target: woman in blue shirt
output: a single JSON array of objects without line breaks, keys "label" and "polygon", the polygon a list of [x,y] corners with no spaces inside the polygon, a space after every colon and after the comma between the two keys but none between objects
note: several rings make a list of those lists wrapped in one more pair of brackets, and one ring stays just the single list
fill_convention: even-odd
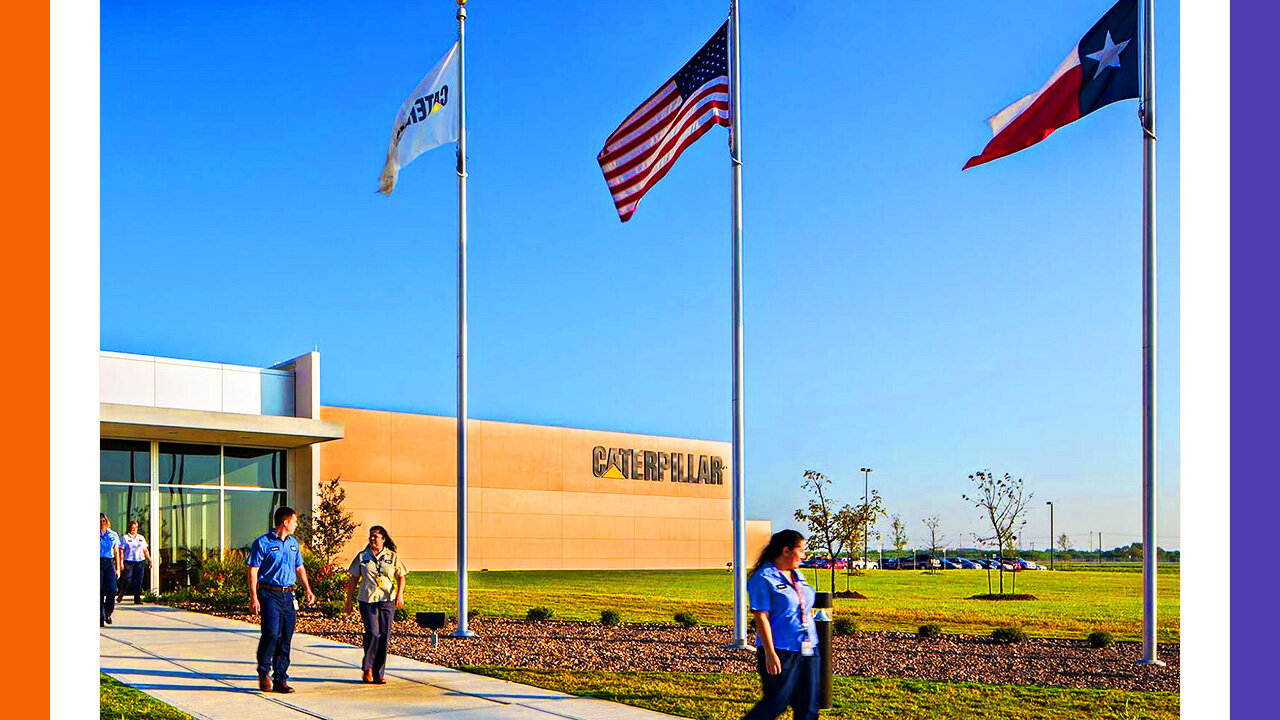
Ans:
[{"label": "woman in blue shirt", "polygon": [[761,677],[763,698],[744,716],[744,720],[773,720],[791,706],[795,720],[818,720],[818,681],[819,671],[816,628],[813,612],[816,593],[798,569],[805,556],[805,538],[799,532],[789,529],[774,533],[753,567],[747,585],[749,604],[755,620],[758,671]]},{"label": "woman in blue shirt", "polygon": [[117,583],[121,570],[120,540],[118,534],[111,530],[109,518],[104,513],[100,513],[100,627],[111,624],[117,590]]}]

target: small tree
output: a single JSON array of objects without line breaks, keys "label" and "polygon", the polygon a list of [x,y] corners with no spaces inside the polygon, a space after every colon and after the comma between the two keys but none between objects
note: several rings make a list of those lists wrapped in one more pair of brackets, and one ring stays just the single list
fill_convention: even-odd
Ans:
[{"label": "small tree", "polygon": [[1063,555],[1064,559],[1066,558],[1068,553],[1072,550],[1072,543],[1069,535],[1062,533],[1057,539],[1057,544],[1059,549]]},{"label": "small tree", "polygon": [[353,522],[353,515],[343,508],[346,496],[345,490],[340,486],[340,475],[319,485],[319,498],[314,515],[300,514],[297,534],[305,546],[322,560],[325,566],[331,565],[333,560],[353,537],[360,524]]},{"label": "small tree", "polygon": [[[993,542],[1004,557],[1009,557],[1008,549],[1016,544],[1016,532],[1025,525],[1024,514],[1033,494],[1025,492],[1022,478],[1014,479],[1007,473],[998,478],[989,469],[976,472],[968,477],[975,485],[975,495],[962,495],[963,499],[980,509],[993,528],[993,536],[982,540]],[[1000,565],[1000,591],[1003,595],[1003,563]]]},{"label": "small tree", "polygon": [[[855,553],[864,543],[868,538],[869,529],[874,526],[876,517],[884,515],[882,500],[878,492],[873,490],[868,501],[855,507],[846,505],[841,509],[840,513],[843,517],[835,524],[841,533],[844,546],[851,549],[851,554]],[[849,591],[849,576],[854,573],[852,561],[846,571],[846,591]]]},{"label": "small tree", "polygon": [[895,556],[900,559],[903,551],[910,541],[905,524],[903,522],[900,515],[895,513],[891,518],[891,530],[890,541],[895,549]]},{"label": "small tree", "polygon": [[922,523],[926,526],[928,533],[930,552],[932,556],[937,557],[939,549],[946,540],[939,534],[940,520],[940,516],[936,515],[922,519]]},{"label": "small tree", "polygon": [[829,495],[831,482],[823,473],[813,470],[805,470],[802,487],[813,495],[810,499],[806,508],[797,509],[794,514],[796,520],[807,524],[810,534],[810,545],[825,549],[831,559],[831,591],[835,592],[835,562],[844,545],[850,531],[848,527],[851,521],[852,511],[847,505],[839,510],[835,509],[833,500]]}]

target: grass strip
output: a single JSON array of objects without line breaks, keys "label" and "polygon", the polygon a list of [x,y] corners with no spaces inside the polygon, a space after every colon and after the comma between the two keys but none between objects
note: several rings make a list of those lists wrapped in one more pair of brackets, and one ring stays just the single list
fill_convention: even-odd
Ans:
[{"label": "grass strip", "polygon": [[136,689],[115,680],[104,673],[100,673],[100,720],[194,720],[191,716]]},{"label": "grass strip", "polygon": [[[1108,720],[1171,720],[1179,717],[1179,694],[1170,693],[941,682],[905,679],[847,677],[835,677],[833,709],[822,712],[824,718],[864,718],[870,720],[914,720],[925,717],[946,720],[1033,720],[1069,717]],[[759,698],[759,681],[755,675],[722,673],[611,672],[525,669],[487,666],[462,667],[469,672],[575,695],[598,698],[698,720],[738,720]]]},{"label": "grass strip", "polygon": [[[954,570],[935,573],[877,570],[851,579],[837,573],[836,588],[860,591],[868,600],[836,600],[836,616],[848,615],[867,631],[913,632],[924,623],[938,623],[945,633],[985,635],[1002,625],[1021,625],[1032,637],[1083,638],[1096,629],[1109,632],[1118,640],[1141,640],[1142,612],[1142,574],[1127,572],[1021,572],[1017,578],[1006,572],[1005,591],[1034,594],[1036,600],[992,603],[968,598],[998,589],[998,577],[979,570]],[[728,626],[732,620],[732,575],[722,570],[502,571],[469,573],[470,606],[485,616],[523,618],[532,606],[552,607],[557,619],[598,621],[602,610],[618,611],[623,622],[671,622],[675,612],[687,612],[706,624]],[[409,611],[451,609],[456,597],[455,573],[411,572],[405,589]],[[1162,569],[1158,590],[1159,613],[1157,635],[1161,642],[1177,642],[1180,635],[1179,571]],[[819,591],[829,589],[832,580],[828,571],[806,570],[806,575]]]}]

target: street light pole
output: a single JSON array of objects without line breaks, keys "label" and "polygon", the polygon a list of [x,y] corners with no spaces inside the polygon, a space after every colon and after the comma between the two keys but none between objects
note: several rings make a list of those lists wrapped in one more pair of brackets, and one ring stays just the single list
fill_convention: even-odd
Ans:
[{"label": "street light pole", "polygon": [[869,524],[870,518],[868,513],[869,501],[869,474],[874,470],[869,467],[864,467],[859,470],[864,473],[864,550],[863,556],[864,564],[866,563],[868,554],[868,544]]},{"label": "street light pole", "polygon": [[1054,506],[1052,501],[1048,501],[1045,503],[1049,506],[1050,524],[1049,549],[1050,559],[1050,570],[1054,570],[1054,543],[1055,539],[1054,532],[1054,521],[1053,514]]}]

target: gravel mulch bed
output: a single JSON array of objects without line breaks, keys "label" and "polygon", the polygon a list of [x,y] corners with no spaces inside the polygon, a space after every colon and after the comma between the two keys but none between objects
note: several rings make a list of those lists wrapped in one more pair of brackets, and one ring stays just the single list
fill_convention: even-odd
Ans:
[{"label": "gravel mulch bed", "polygon": [[[611,628],[596,623],[569,621],[531,621],[477,617],[469,623],[477,638],[451,638],[452,624],[440,634],[438,647],[432,647],[430,633],[409,622],[395,623],[391,640],[391,653],[445,666],[488,665],[528,668],[581,670],[755,673],[755,652],[725,648],[731,633],[727,627],[701,626],[686,629],[664,624],[627,624]],[[1161,644],[1160,655],[1167,667],[1140,666],[1141,644],[1126,642],[1102,649],[1090,649],[1084,640],[1036,639],[1013,645],[998,644],[985,637],[949,635],[923,640],[904,633],[866,632],[834,639],[835,674],[1003,684],[1179,692],[1179,644]],[[297,631],[360,645],[362,626],[358,615],[334,618],[305,612],[298,615]],[[218,614],[257,624],[251,614]]]}]

